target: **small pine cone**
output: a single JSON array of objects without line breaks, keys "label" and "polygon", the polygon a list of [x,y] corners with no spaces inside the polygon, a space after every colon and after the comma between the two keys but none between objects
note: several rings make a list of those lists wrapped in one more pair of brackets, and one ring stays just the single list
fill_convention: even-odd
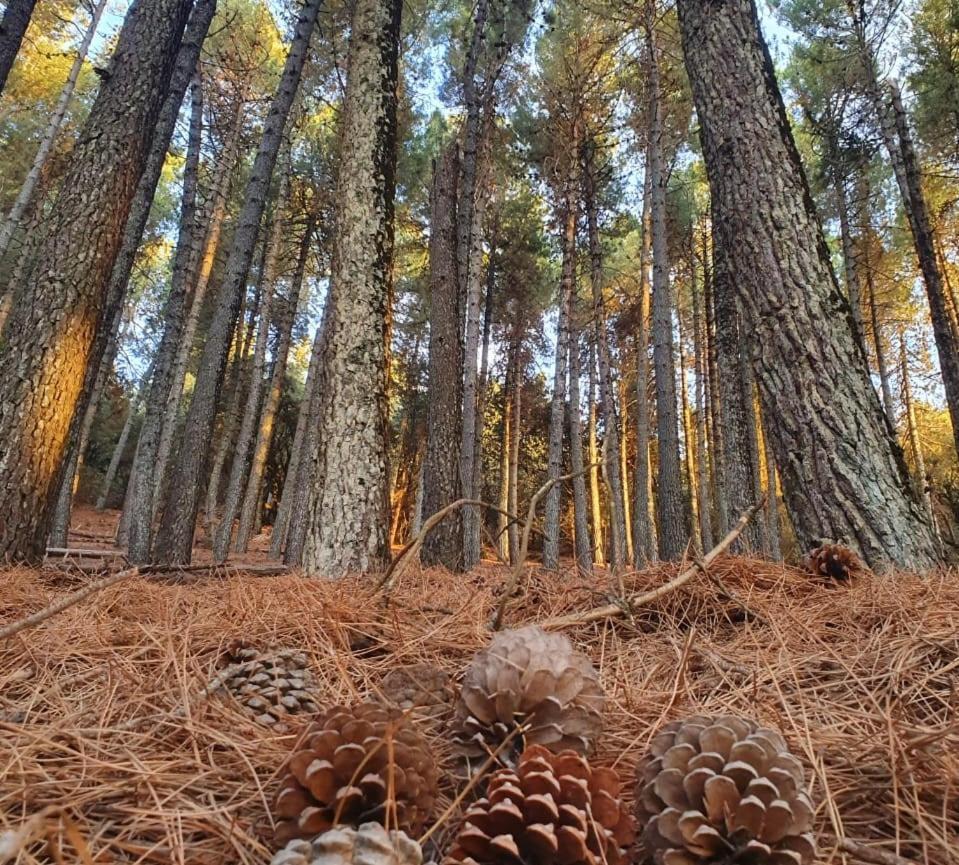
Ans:
[{"label": "small pine cone", "polygon": [[815,856],[815,839],[811,831],[814,811],[804,784],[802,764],[789,752],[780,733],[735,716],[713,718],[698,717],[670,723],[653,739],[650,750],[637,767],[636,811],[642,834],[642,861],[665,865],[701,865],[718,862],[734,862],[746,865],[807,865]]},{"label": "small pine cone", "polygon": [[371,822],[362,824],[359,828],[339,827],[325,832],[311,841],[300,839],[292,840],[272,858],[271,865],[422,865],[422,852],[419,844],[400,831],[388,831],[380,824]]},{"label": "small pine cone", "polygon": [[490,645],[475,656],[465,676],[456,709],[454,741],[466,757],[482,757],[495,748],[520,725],[530,725],[523,737],[518,737],[512,753],[517,754],[526,745],[541,744],[555,751],[570,749],[582,754],[589,754],[603,727],[604,694],[597,672],[587,657],[575,649],[565,636],[546,632],[537,625],[497,633]]},{"label": "small pine cone", "polygon": [[824,543],[807,554],[806,567],[809,572],[816,576],[830,578],[836,580],[847,580],[861,573],[864,569],[862,562],[853,550],[841,544]]},{"label": "small pine cone", "polygon": [[490,776],[487,797],[476,801],[465,814],[451,852],[444,860],[443,865],[598,865],[620,865],[634,839],[634,821],[619,797],[621,784],[615,770],[591,768],[585,758],[570,750],[555,754],[535,744],[522,753],[516,769],[502,769]]},{"label": "small pine cone", "polygon": [[230,650],[227,656],[228,663],[242,666],[234,675],[225,680],[224,686],[237,700],[246,712],[258,722],[282,732],[287,728],[285,721],[289,715],[318,713],[319,709],[317,701],[317,684],[306,654],[291,648],[273,648],[262,652],[238,642]]},{"label": "small pine cone", "polygon": [[325,712],[312,727],[302,747],[292,755],[275,801],[276,839],[279,844],[296,838],[311,838],[339,824],[353,825],[375,820],[417,832],[431,815],[437,788],[437,768],[426,740],[400,712],[374,703],[363,703],[349,708],[335,707]]},{"label": "small pine cone", "polygon": [[394,668],[384,678],[381,687],[384,696],[392,704],[407,712],[429,719],[440,719],[450,711],[453,698],[449,675],[444,671],[430,664],[421,663]]}]

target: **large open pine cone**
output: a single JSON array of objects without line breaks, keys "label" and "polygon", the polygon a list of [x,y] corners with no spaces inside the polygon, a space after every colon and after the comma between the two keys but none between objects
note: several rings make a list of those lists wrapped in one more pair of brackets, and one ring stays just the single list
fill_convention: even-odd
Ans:
[{"label": "large open pine cone", "polygon": [[[456,708],[454,740],[466,757],[481,757],[496,747],[520,725],[530,725],[523,738],[526,744],[544,745],[555,751],[571,749],[583,754],[589,754],[603,727],[604,694],[597,672],[587,657],[576,650],[564,635],[548,633],[536,625],[497,633],[489,646],[476,655],[466,673]],[[524,742],[518,738],[514,753],[522,750]]]},{"label": "large open pine cone", "polygon": [[649,752],[637,766],[636,806],[646,861],[652,860],[659,865],[702,865],[706,863],[735,862],[744,865],[805,865],[814,859],[815,845],[812,833],[813,807],[805,789],[802,765],[789,751],[780,733],[739,717],[726,716],[715,718],[697,717],[669,724],[654,738]]},{"label": "large open pine cone", "polygon": [[336,825],[378,821],[417,832],[430,816],[436,794],[437,774],[435,762],[425,738],[404,717],[402,712],[373,703],[363,703],[349,708],[335,707],[325,712],[311,728],[302,747],[292,755],[275,801],[276,839],[281,844],[296,838],[312,838]]},{"label": "large open pine cone", "polygon": [[272,858],[271,865],[422,865],[422,852],[419,844],[400,831],[387,831],[381,824],[370,822],[357,827],[338,827],[325,832],[311,841],[303,839],[292,840]]},{"label": "large open pine cone", "polygon": [[502,768],[490,777],[487,796],[473,804],[466,813],[451,852],[442,865],[610,865],[618,865],[625,860],[626,851],[634,840],[634,822],[619,798],[621,783],[614,770],[591,768],[585,758],[569,750],[555,755],[543,747],[534,745],[521,754],[516,770]]},{"label": "large open pine cone", "polygon": [[440,719],[450,711],[453,698],[449,674],[431,664],[419,663],[394,668],[384,678],[380,689],[388,701],[403,710],[424,718]]},{"label": "large open pine cone", "polygon": [[861,572],[865,568],[857,555],[852,549],[840,544],[824,543],[807,554],[806,567],[813,575],[839,580],[847,580]]},{"label": "large open pine cone", "polygon": [[223,687],[235,697],[247,713],[260,723],[282,731],[286,726],[284,722],[289,715],[318,712],[315,677],[310,669],[307,656],[302,652],[288,648],[276,648],[261,652],[252,647],[239,646],[232,649],[227,658],[231,666],[238,666],[237,671],[223,681]]}]

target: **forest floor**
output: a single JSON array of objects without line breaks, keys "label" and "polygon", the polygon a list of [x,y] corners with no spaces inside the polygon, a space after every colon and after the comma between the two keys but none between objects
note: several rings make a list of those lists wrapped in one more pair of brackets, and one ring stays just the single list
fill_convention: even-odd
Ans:
[{"label": "forest floor", "polygon": [[[5,862],[3,830],[23,830],[5,838],[17,864],[64,863],[268,864],[272,848],[270,806],[280,770],[302,727],[283,733],[257,725],[232,698],[205,692],[232,640],[301,648],[310,656],[324,701],[349,703],[378,694],[381,678],[396,665],[429,661],[457,677],[490,636],[489,623],[509,574],[504,566],[485,564],[466,576],[413,568],[401,575],[386,605],[368,580],[316,581],[295,574],[272,576],[231,570],[129,578],[0,643],[0,863]],[[847,585],[825,585],[781,564],[726,557],[684,586],[637,611],[634,618],[575,626],[565,632],[598,666],[607,694],[606,729],[594,762],[617,768],[631,797],[633,766],[665,720],[697,713],[739,713],[778,727],[806,767],[817,809],[821,862],[956,864],[959,860],[959,580],[955,571],[926,577],[861,575]],[[507,626],[536,622],[607,603],[605,577],[586,583],[575,575],[549,576],[534,568],[506,615]],[[35,613],[94,578],[58,561],[38,570],[8,569],[0,574],[0,626]],[[109,527],[105,517],[81,511],[71,544],[94,545]],[[665,564],[625,577],[629,592],[653,590],[678,572]],[[456,827],[454,812],[433,836],[441,851]],[[452,798],[454,771],[450,770],[438,814]],[[443,761],[452,760],[439,730],[433,738]]]}]

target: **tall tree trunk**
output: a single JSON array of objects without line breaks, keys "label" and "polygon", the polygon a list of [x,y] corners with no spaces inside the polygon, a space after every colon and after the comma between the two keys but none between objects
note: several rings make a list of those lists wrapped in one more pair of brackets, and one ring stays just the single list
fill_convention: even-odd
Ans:
[{"label": "tall tree trunk", "polygon": [[604,528],[600,486],[600,457],[597,436],[596,372],[595,345],[591,343],[589,352],[588,389],[587,397],[588,415],[587,450],[590,467],[588,472],[590,489],[590,509],[593,534],[593,561],[598,566],[605,566],[605,545]]},{"label": "tall tree trunk", "polygon": [[[473,441],[474,450],[472,464],[472,493],[476,499],[482,499],[484,490],[483,453],[485,418],[489,387],[489,368],[496,273],[496,227],[490,231],[490,250],[485,282],[486,286],[485,293],[482,334]],[[465,512],[464,539],[464,550],[467,558],[476,563],[480,562],[482,548],[481,539],[484,515],[480,508],[470,508]]]},{"label": "tall tree trunk", "polygon": [[654,25],[651,20],[647,28],[647,49],[649,54],[648,85],[650,95],[649,166],[651,185],[652,248],[653,254],[652,329],[656,391],[658,454],[657,512],[659,555],[662,560],[676,560],[684,554],[687,537],[687,527],[681,480],[672,310],[673,306],[669,274],[666,203],[667,173],[664,165],[663,144],[663,114],[658,61],[654,33]]},{"label": "tall tree trunk", "polygon": [[[183,189],[177,246],[175,254],[170,290],[164,310],[165,327],[153,363],[153,372],[133,470],[134,474],[129,503],[131,509],[127,537],[128,553],[132,561],[143,563],[148,560],[153,521],[154,487],[156,480],[156,425],[182,320],[183,308],[191,279],[191,262],[197,231],[197,188],[202,137],[203,105],[200,81],[197,77],[193,86],[190,127],[186,162],[184,166]],[[116,291],[121,292],[129,279],[133,264],[133,255],[123,262],[125,273],[114,272]],[[194,69],[200,51],[197,44],[197,57],[193,57]],[[145,223],[145,218],[139,227],[141,236]]]},{"label": "tall tree trunk", "polygon": [[634,567],[639,569],[658,557],[655,524],[652,513],[653,502],[649,456],[648,343],[649,291],[650,287],[649,268],[651,257],[651,189],[649,173],[647,169],[643,205],[639,292],[635,341],[636,367],[636,403],[635,416],[636,438],[636,458],[634,470],[634,502],[633,511]]},{"label": "tall tree trunk", "polygon": [[[746,446],[745,457],[748,461],[748,471],[751,487],[748,499],[750,503],[758,502],[762,495],[762,488],[759,441],[757,431],[757,406],[758,398],[755,374],[750,358],[742,356],[739,368],[742,404],[744,408],[745,438]],[[755,527],[756,550],[767,552],[767,539],[764,521],[758,520]],[[857,343],[857,350],[862,343]]]},{"label": "tall tree trunk", "polygon": [[841,538],[856,547],[873,567],[898,566],[925,569],[938,559],[926,514],[912,495],[902,456],[893,440],[850,329],[847,302],[839,291],[799,158],[752,0],[680,0],[678,8],[684,54],[698,116],[711,191],[716,250],[721,250],[727,274],[736,273],[722,291],[735,291],[744,311],[744,331],[755,350],[759,386],[792,519],[801,546],[810,546],[823,537]]},{"label": "tall tree trunk", "polygon": [[935,238],[922,185],[921,171],[907,117],[901,102],[899,90],[894,82],[887,82],[885,88],[880,82],[874,50],[861,29],[865,25],[857,19],[860,55],[866,74],[868,92],[879,119],[884,143],[891,162],[911,231],[915,250],[925,286],[940,368],[956,446],[959,451],[959,339],[951,324],[943,282],[943,275],[935,254]]},{"label": "tall tree trunk", "polygon": [[581,367],[580,354],[581,350],[580,339],[578,300],[574,285],[570,313],[569,382],[569,401],[567,406],[569,427],[570,459],[573,492],[574,540],[575,557],[579,571],[584,574],[592,574],[593,554],[588,519],[588,503],[583,456],[583,438],[581,424],[581,406],[580,389]]},{"label": "tall tree trunk", "polygon": [[595,142],[587,142],[582,174],[584,206],[587,218],[591,273],[593,320],[598,359],[600,399],[604,427],[603,468],[609,491],[610,525],[611,534],[610,559],[614,570],[620,569],[626,563],[626,526],[621,469],[619,461],[620,445],[620,426],[617,414],[603,291],[603,254],[599,231],[595,153]]},{"label": "tall tree trunk", "polygon": [[[429,396],[427,414],[427,442],[423,473],[423,506],[425,515],[433,515],[460,497],[463,396],[462,391],[463,346],[460,337],[461,333],[457,271],[456,207],[457,203],[458,160],[455,144],[448,147],[434,167],[430,228],[430,289]],[[430,533],[423,544],[421,558],[425,565],[442,565],[451,570],[461,570],[464,564],[463,553],[464,534],[460,512],[453,512]]]},{"label": "tall tree trunk", "polygon": [[5,325],[0,352],[0,439],[5,443],[0,462],[0,558],[39,561],[42,557],[51,511],[51,493],[61,481],[69,438],[83,419],[73,420],[89,368],[91,381],[102,357],[96,353],[97,336],[109,323],[104,314],[102,289],[115,262],[138,182],[147,160],[157,118],[163,105],[191,5],[190,0],[139,0],[128,12],[111,65],[112,74],[103,85],[76,144],[70,166],[41,231],[30,245],[30,256],[14,307]]},{"label": "tall tree trunk", "polygon": [[7,78],[19,51],[25,33],[29,25],[34,8],[37,0],[8,0],[0,26],[0,94],[3,91]]},{"label": "tall tree trunk", "polygon": [[264,472],[271,444],[275,421],[286,376],[289,352],[291,347],[293,326],[315,227],[311,219],[304,232],[283,313],[278,320],[278,339],[269,388],[260,416],[256,440],[254,445],[248,479],[241,509],[234,550],[238,552],[245,552],[254,530]]},{"label": "tall tree trunk", "polygon": [[713,538],[711,508],[711,499],[709,489],[707,450],[706,399],[706,361],[704,347],[704,332],[705,326],[697,276],[696,257],[691,249],[690,258],[694,353],[696,426],[695,432],[696,446],[696,477],[695,482],[697,490],[699,526],[702,548],[707,551],[713,548]]},{"label": "tall tree trunk", "polygon": [[700,529],[698,492],[696,484],[695,445],[692,416],[688,396],[687,363],[683,333],[681,311],[677,309],[677,336],[679,368],[678,378],[680,394],[681,422],[683,433],[683,456],[689,505],[691,536],[694,549],[702,550],[702,541]]},{"label": "tall tree trunk", "polygon": [[330,283],[331,300],[322,432],[324,438],[318,488],[313,491],[304,563],[307,573],[337,578],[351,571],[368,571],[385,566],[388,560],[389,492],[387,392],[387,357],[392,288],[393,230],[396,155],[397,61],[402,0],[358,0],[354,8],[350,44],[348,80],[343,111],[332,272]]},{"label": "tall tree trunk", "polygon": [[628,453],[628,388],[625,376],[620,376],[618,381],[620,430],[620,445],[619,452],[620,474],[623,490],[623,509],[625,521],[627,562],[634,561],[634,551],[632,530],[631,493],[629,486]]},{"label": "tall tree trunk", "polygon": [[[172,362],[172,371],[168,372],[170,360],[164,355],[164,393],[158,393],[157,398],[164,400],[153,474],[157,488],[165,476],[181,415],[184,385],[187,369],[217,252],[227,209],[227,202],[234,170],[240,159],[240,136],[244,115],[242,110],[243,102],[239,99],[232,128],[214,173],[211,198],[202,222],[202,232],[199,224],[191,234],[193,249],[189,260],[188,275],[184,284],[185,296],[174,319],[167,318],[167,326],[172,327],[170,338],[175,340],[171,349],[176,352]],[[154,513],[159,502],[159,495],[154,494]],[[261,244],[261,256],[265,254],[265,245]],[[262,258],[257,272],[262,274]],[[185,321],[182,312],[187,310]]]},{"label": "tall tree trunk", "polygon": [[175,462],[168,471],[170,483],[164,483],[159,526],[153,552],[155,560],[166,563],[181,564],[190,562],[200,495],[200,483],[206,473],[217,410],[232,338],[261,223],[271,179],[289,114],[295,98],[314,27],[322,0],[307,0],[300,11],[293,38],[278,88],[271,105],[245,194],[234,237],[197,374],[193,397],[185,422],[182,443]]},{"label": "tall tree trunk", "polygon": [[278,285],[278,272],[281,244],[286,228],[285,211],[290,180],[290,166],[286,160],[276,197],[261,281],[261,301],[249,388],[246,393],[238,435],[235,443],[222,516],[215,533],[213,548],[215,562],[223,562],[227,559],[233,535],[234,522],[239,511],[249,476],[255,435],[262,407],[266,364],[266,356]]},{"label": "tall tree trunk", "polygon": [[284,563],[297,566],[301,564],[309,519],[309,500],[316,483],[319,467],[319,430],[321,418],[323,394],[326,388],[323,360],[326,354],[331,299],[327,296],[323,317],[315,333],[303,400],[300,407],[291,460],[288,467],[274,531],[273,555],[279,557],[282,548]]},{"label": "tall tree trunk", "polygon": [[910,449],[914,460],[917,490],[926,508],[930,522],[935,529],[935,518],[929,481],[922,448],[919,436],[908,364],[908,355],[905,334],[901,331],[899,336],[900,348],[900,373],[902,384],[902,398]]},{"label": "tall tree trunk", "polygon": [[[519,500],[518,470],[519,462],[522,424],[522,392],[524,371],[520,361],[521,341],[517,335],[514,346],[515,357],[514,362],[514,378],[512,384],[512,394],[507,396],[512,399],[512,428],[510,446],[508,509],[510,513],[518,516]],[[511,520],[508,531],[509,541],[509,558],[512,565],[518,562],[520,537],[519,525]]]},{"label": "tall tree trunk", "polygon": [[499,557],[505,561],[510,561],[509,527],[512,521],[503,512],[510,512],[510,485],[512,429],[513,425],[512,420],[514,379],[517,374],[515,359],[515,352],[511,349],[507,362],[507,369],[503,389],[503,403],[500,441],[499,482],[497,504],[500,511],[497,515],[497,531],[496,538]]},{"label": "tall tree trunk", "polygon": [[713,480],[713,499],[716,511],[718,536],[723,537],[730,529],[730,517],[727,505],[725,470],[725,446],[719,381],[720,375],[718,355],[718,331],[716,313],[714,272],[707,227],[705,220],[702,227],[703,271],[704,335],[705,349],[704,358],[707,366],[708,402],[711,435],[710,446]]},{"label": "tall tree trunk", "polygon": [[96,0],[90,21],[78,48],[76,56],[49,120],[30,169],[9,212],[0,230],[0,260],[6,255],[13,236],[27,208],[31,201],[59,132],[77,84],[87,53],[107,4],[107,0]]},{"label": "tall tree trunk", "polygon": [[833,170],[833,185],[840,226],[840,234],[846,291],[852,317],[852,327],[854,338],[865,348],[861,296],[861,284],[855,252],[855,242],[850,225],[848,199],[845,180],[838,171]]},{"label": "tall tree trunk", "polygon": [[[560,520],[562,490],[558,479],[562,476],[564,431],[567,398],[568,364],[570,352],[570,314],[574,280],[577,210],[574,203],[574,183],[571,177],[567,183],[563,212],[562,273],[559,288],[559,312],[548,442],[548,480],[553,482],[545,497],[544,518],[543,566],[548,570],[557,571],[559,563]],[[571,174],[575,175],[575,168],[571,168]]]}]

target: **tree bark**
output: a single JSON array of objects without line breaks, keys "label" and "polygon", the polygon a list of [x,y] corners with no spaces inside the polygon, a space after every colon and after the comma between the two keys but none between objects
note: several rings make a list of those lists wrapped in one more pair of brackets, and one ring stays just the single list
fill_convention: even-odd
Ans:
[{"label": "tree bark", "polygon": [[959,339],[951,323],[943,282],[943,275],[935,254],[935,238],[922,185],[921,171],[906,113],[902,105],[899,90],[894,82],[887,82],[885,91],[880,81],[875,54],[863,31],[864,23],[856,18],[860,57],[866,74],[868,92],[878,117],[884,144],[890,159],[912,235],[914,247],[925,286],[940,368],[956,446],[959,451]]},{"label": "tree bark", "polygon": [[669,273],[666,203],[667,175],[664,164],[663,145],[663,113],[659,70],[653,23],[647,26],[647,49],[649,54],[648,85],[650,94],[649,165],[651,189],[652,250],[653,254],[652,327],[657,415],[658,461],[658,478],[656,504],[659,553],[661,559],[668,561],[680,558],[686,549],[687,527],[681,479],[672,311],[673,307]]},{"label": "tree bark", "polygon": [[706,365],[704,346],[704,331],[705,327],[697,275],[695,254],[691,252],[690,257],[694,352],[696,432],[696,484],[699,509],[699,527],[702,546],[705,552],[713,548],[714,542],[713,537],[708,472],[706,411],[706,389],[705,385]]},{"label": "tree bark", "polygon": [[70,432],[89,366],[94,371],[102,358],[95,353],[98,334],[110,324],[104,315],[102,288],[114,264],[140,176],[146,164],[154,130],[168,87],[191,5],[190,0],[140,0],[128,11],[111,65],[111,76],[104,82],[78,140],[60,191],[34,243],[14,307],[5,325],[0,353],[0,439],[5,443],[0,462],[0,558],[38,562],[43,556],[51,509],[51,493],[61,481]]},{"label": "tree bark", "polygon": [[605,540],[600,485],[600,457],[597,436],[596,373],[595,345],[591,343],[589,353],[587,405],[588,409],[587,453],[590,466],[588,473],[590,490],[590,509],[593,537],[593,559],[595,564],[601,567],[605,566]]},{"label": "tree bark", "polygon": [[232,337],[257,239],[271,179],[289,114],[294,101],[322,0],[308,0],[301,9],[279,85],[269,110],[259,147],[247,187],[213,316],[198,369],[193,398],[185,422],[182,444],[175,463],[168,472],[171,482],[164,485],[158,530],[153,552],[155,561],[172,564],[184,564],[190,562],[200,495],[200,483],[206,473],[215,419]]},{"label": "tree bark", "polygon": [[774,561],[782,560],[780,521],[775,456],[765,416],[763,416],[762,428],[763,432],[763,444],[766,474],[766,496],[767,550],[770,558]]},{"label": "tree bark", "polygon": [[[9,249],[12,238],[33,196],[62,124],[86,58],[87,53],[107,4],[107,0],[96,0],[90,21],[79,46],[67,79],[61,91],[44,133],[30,169],[0,230],[0,260],[4,257]],[[5,14],[3,25],[7,24]]]},{"label": "tree bark", "polygon": [[265,467],[271,444],[275,421],[285,379],[295,316],[315,227],[311,219],[304,232],[283,313],[278,322],[278,339],[269,389],[262,409],[245,493],[241,509],[234,550],[239,553],[245,552],[254,529]]},{"label": "tree bark", "polygon": [[561,488],[558,479],[562,476],[563,460],[564,424],[566,411],[570,333],[570,313],[574,279],[576,236],[576,209],[573,199],[573,183],[571,178],[567,184],[562,222],[563,226],[562,251],[563,258],[561,278],[559,288],[559,311],[548,443],[548,480],[553,482],[545,497],[544,516],[543,566],[548,570],[557,571],[559,563]]},{"label": "tree bark", "polygon": [[306,572],[336,579],[352,571],[372,571],[388,563],[389,492],[387,390],[387,358],[392,290],[393,230],[396,155],[397,61],[402,0],[357,0],[353,14],[337,188],[333,263],[330,283],[331,301],[322,430],[323,441],[319,488],[313,491],[304,561]]},{"label": "tree bark", "polygon": [[926,508],[930,522],[935,530],[935,518],[930,486],[922,448],[919,436],[908,364],[908,355],[905,334],[901,332],[899,337],[900,345],[900,372],[902,384],[902,398],[910,449],[913,455],[915,470],[917,491]]},{"label": "tree bark", "polygon": [[639,569],[657,558],[657,542],[652,509],[653,502],[649,456],[648,341],[649,293],[650,286],[649,269],[651,258],[651,187],[648,169],[646,175],[643,204],[639,291],[635,340],[636,368],[636,401],[635,416],[636,438],[636,458],[634,470],[634,499],[633,512],[634,568]]},{"label": "tree bark", "polygon": [[[430,322],[427,442],[423,473],[423,506],[425,514],[432,515],[460,498],[460,448],[462,444],[462,416],[463,406],[461,322],[457,273],[456,209],[459,167],[455,144],[447,148],[434,168],[430,228]],[[462,570],[464,563],[463,554],[464,536],[461,513],[457,511],[451,514],[431,531],[423,544],[421,559],[426,566],[440,564],[451,570]]]},{"label": "tree bark", "polygon": [[913,498],[901,454],[896,448],[849,325],[848,305],[837,284],[774,75],[752,0],[680,0],[678,8],[684,53],[699,121],[712,196],[715,243],[736,279],[727,283],[743,307],[745,331],[754,352],[759,386],[792,520],[801,546],[808,547],[822,538],[842,539],[857,548],[871,566],[930,567],[938,557],[922,506]]},{"label": "tree bark", "polygon": [[[511,394],[506,395],[512,400],[509,476],[508,509],[511,514],[518,515],[519,501],[518,471],[520,451],[522,420],[522,393],[524,369],[521,363],[521,339],[517,334],[514,344],[514,375]],[[511,521],[508,528],[509,544],[509,558],[511,565],[519,561],[520,535],[519,526],[515,521]]]},{"label": "tree bark", "polygon": [[37,0],[9,0],[6,7],[0,26],[0,94],[3,90],[7,79],[19,51],[25,33],[28,27]]},{"label": "tree bark", "polygon": [[599,231],[595,153],[595,142],[587,142],[582,174],[584,207],[587,219],[591,274],[593,318],[599,373],[600,403],[604,425],[603,468],[609,491],[610,527],[611,532],[610,561],[614,571],[619,569],[626,563],[626,520],[624,508],[623,486],[619,460],[620,448],[620,426],[617,414],[603,291],[604,274],[602,248]]},{"label": "tree bark", "polygon": [[704,220],[702,231],[703,267],[704,336],[705,346],[704,358],[707,365],[708,405],[710,421],[710,450],[712,458],[713,490],[713,500],[715,504],[718,536],[724,537],[730,529],[730,515],[727,508],[725,470],[725,445],[720,394],[717,325],[715,295],[715,279],[707,227]]},{"label": "tree bark", "polygon": [[588,502],[584,470],[581,416],[580,381],[581,375],[578,297],[574,285],[570,311],[569,384],[568,420],[569,425],[570,459],[573,493],[574,539],[575,557],[580,573],[587,575],[592,573],[593,553],[588,520]]},{"label": "tree bark", "polygon": [[241,423],[235,444],[222,515],[214,536],[213,552],[215,561],[222,562],[227,558],[233,536],[234,522],[239,511],[250,473],[254,440],[262,408],[267,349],[278,285],[277,276],[281,244],[286,228],[285,214],[291,170],[288,161],[284,159],[287,163],[283,171],[275,203],[261,282],[261,299],[250,381],[243,406]]},{"label": "tree bark", "polygon": [[511,522],[504,512],[510,512],[510,490],[511,450],[513,431],[513,419],[512,421],[514,379],[517,373],[515,351],[511,348],[507,361],[506,374],[502,392],[503,398],[502,419],[500,439],[499,481],[497,505],[501,513],[497,513],[497,532],[496,537],[498,554],[503,561],[511,561],[509,526]]},{"label": "tree bark", "polygon": [[703,551],[699,517],[699,501],[696,483],[695,438],[692,415],[688,396],[687,363],[681,310],[677,309],[677,337],[679,368],[678,380],[680,395],[679,401],[681,410],[680,418],[683,434],[683,459],[688,497],[692,548]]}]

